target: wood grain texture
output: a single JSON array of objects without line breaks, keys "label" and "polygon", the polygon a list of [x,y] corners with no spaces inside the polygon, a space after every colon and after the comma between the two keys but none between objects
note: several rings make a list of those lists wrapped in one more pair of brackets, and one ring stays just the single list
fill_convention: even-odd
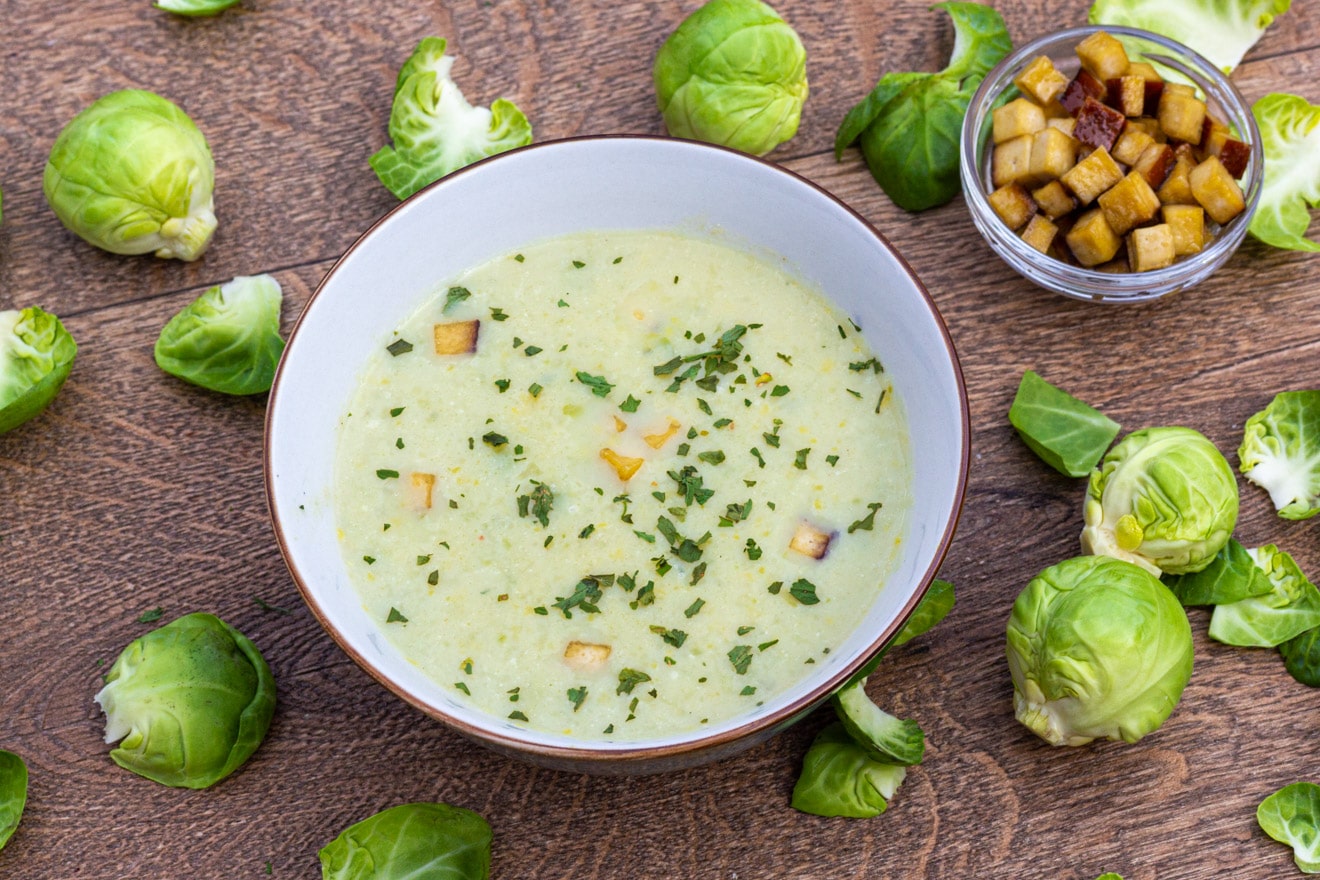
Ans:
[{"label": "wood grain texture", "polygon": [[[745,755],[704,768],[639,780],[600,779],[539,770],[492,755],[402,704],[347,659],[302,606],[270,531],[262,485],[263,401],[229,399],[181,384],[155,369],[150,349],[163,322],[207,286],[240,274],[273,271],[284,285],[286,330],[334,259],[395,201],[365,164],[384,136],[394,72],[420,36],[448,36],[460,85],[474,103],[508,95],[529,113],[539,139],[608,132],[662,133],[649,76],[654,50],[694,3],[523,0],[343,3],[249,0],[215,20],[182,21],[140,2],[91,6],[0,0],[0,178],[6,209],[0,232],[0,308],[40,304],[61,314],[82,347],[72,378],[47,414],[0,439],[0,746],[23,754],[32,771],[25,822],[0,856],[0,876],[29,880],[282,877],[317,878],[316,850],[351,822],[398,802],[436,798],[481,811],[494,826],[496,878],[1003,878],[1088,880],[1109,869],[1131,880],[1292,877],[1290,855],[1255,828],[1254,807],[1269,791],[1316,773],[1320,698],[1288,677],[1276,652],[1231,649],[1206,639],[1207,613],[1193,610],[1197,668],[1178,711],[1158,733],[1138,744],[1052,749],[1014,722],[1002,634],[1012,599],[1034,573],[1078,550],[1083,483],[1051,472],[1018,440],[1004,418],[1022,371],[1031,367],[1132,428],[1161,424],[1196,426],[1234,458],[1244,420],[1280,390],[1316,386],[1320,292],[1315,259],[1247,243],[1228,266],[1202,287],[1150,305],[1107,309],[1038,291],[1007,269],[980,240],[961,201],[914,216],[892,206],[853,150],[836,164],[830,149],[836,123],[886,70],[942,67],[953,41],[946,17],[907,0],[776,4],[807,43],[812,90],[799,135],[770,157],[832,191],[874,223],[914,266],[942,311],[961,357],[973,417],[973,471],[957,537],[940,574],[958,585],[958,607],[931,635],[894,651],[869,683],[881,705],[924,726],[930,746],[883,818],[858,823],[796,814],[787,802],[806,744],[827,719],[818,715]],[[156,606],[170,618],[198,609],[220,614],[263,649],[279,683],[279,706],[268,740],[241,772],[207,792],[169,791],[112,765],[93,697],[106,666],[145,626],[136,617]],[[196,264],[108,256],[62,230],[40,194],[41,165],[61,125],[98,95],[123,87],[153,88],[191,112],[216,152],[219,234]],[[1319,101],[1320,15],[1298,0],[1233,77],[1248,98],[1288,89]],[[1307,570],[1320,571],[1320,523],[1279,521],[1263,492],[1244,482],[1239,538],[1249,545],[1277,541]],[[997,4],[1018,43],[1085,17],[1086,0],[1005,0]]]}]

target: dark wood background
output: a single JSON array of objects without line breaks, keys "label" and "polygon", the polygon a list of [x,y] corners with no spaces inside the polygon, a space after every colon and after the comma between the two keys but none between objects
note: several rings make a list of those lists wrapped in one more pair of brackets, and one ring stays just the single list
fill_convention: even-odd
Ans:
[{"label": "dark wood background", "polygon": [[[460,0],[345,2],[247,0],[214,20],[179,19],[140,1],[90,4],[0,0],[0,309],[39,305],[60,315],[81,346],[73,377],[45,415],[0,439],[0,745],[26,758],[32,779],[25,822],[0,856],[0,876],[29,879],[319,877],[315,851],[351,822],[405,800],[437,799],[481,811],[494,826],[494,875],[501,878],[1091,878],[1115,870],[1130,880],[1291,877],[1291,854],[1256,829],[1255,805],[1282,784],[1318,776],[1320,695],[1290,679],[1275,652],[1226,648],[1205,638],[1207,613],[1192,611],[1197,669],[1174,716],[1141,744],[1052,749],[1014,722],[1002,632],[1013,597],[1038,570],[1076,552],[1084,484],[1052,473],[1014,435],[1005,417],[1021,372],[1031,367],[1121,421],[1126,429],[1180,423],[1204,431],[1235,463],[1242,423],[1277,391],[1318,386],[1320,261],[1249,242],[1203,287],[1143,307],[1082,304],[1036,289],[1004,267],[979,238],[961,201],[914,216],[893,207],[852,151],[838,164],[829,150],[838,121],[884,71],[940,69],[953,45],[948,19],[922,2],[781,0],[777,6],[806,42],[811,91],[798,136],[770,157],[826,187],[871,220],[911,262],[938,302],[963,360],[974,422],[973,471],[959,531],[941,574],[958,585],[959,605],[941,628],[892,654],[871,681],[874,698],[925,727],[930,747],[882,818],[834,821],[795,813],[787,803],[806,745],[825,719],[819,715],[742,756],[699,769],[636,780],[594,778],[535,769],[483,751],[395,699],[346,658],[300,603],[269,526],[262,485],[263,399],[230,399],[181,384],[155,369],[150,351],[162,323],[203,289],[239,274],[274,273],[284,286],[286,329],[335,258],[394,202],[365,160],[383,144],[395,72],[422,35],[449,37],[458,83],[474,103],[510,96],[532,119],[537,139],[614,132],[662,133],[649,73],[655,48],[695,4],[637,0]],[[266,743],[242,771],[209,791],[169,790],[112,765],[93,697],[106,664],[147,626],[137,616],[160,605],[168,618],[200,609],[219,614],[254,638],[276,672],[280,703]],[[107,255],[66,233],[41,197],[41,168],[61,125],[98,96],[124,86],[152,89],[182,104],[209,139],[217,164],[218,235],[194,264]],[[1310,0],[1296,0],[1233,76],[1249,100],[1283,89],[1320,101],[1320,17]],[[1244,482],[1239,538],[1248,546],[1275,541],[1320,576],[1319,525],[1278,520],[1264,492]],[[1086,0],[1000,0],[1015,44],[1085,19]],[[262,611],[255,598],[293,611]]]}]

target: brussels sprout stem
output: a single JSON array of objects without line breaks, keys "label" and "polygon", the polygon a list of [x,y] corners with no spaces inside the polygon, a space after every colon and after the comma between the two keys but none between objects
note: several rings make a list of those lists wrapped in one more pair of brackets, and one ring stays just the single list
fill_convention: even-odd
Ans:
[{"label": "brussels sprout stem", "polygon": [[204,252],[217,225],[217,219],[213,211],[212,202],[208,200],[204,206],[193,208],[187,217],[173,217],[165,221],[160,228],[161,246],[155,251],[155,256],[162,258],[174,258],[190,261],[196,259]]}]

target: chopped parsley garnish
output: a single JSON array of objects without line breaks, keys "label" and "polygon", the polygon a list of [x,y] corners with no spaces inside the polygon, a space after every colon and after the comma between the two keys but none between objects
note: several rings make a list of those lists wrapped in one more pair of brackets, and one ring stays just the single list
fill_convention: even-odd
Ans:
[{"label": "chopped parsley garnish", "polygon": [[514,255],[513,259],[520,263],[524,262],[525,258],[523,254],[519,253]]},{"label": "chopped parsley garnish", "polygon": [[439,580],[439,570],[433,570],[428,574],[427,581],[428,585],[433,586],[437,585]]},{"label": "chopped parsley garnish", "polygon": [[585,699],[588,691],[586,685],[576,688],[571,688],[567,689],[568,700],[572,703],[574,713],[578,710]]},{"label": "chopped parsley garnish", "polygon": [[393,408],[389,411],[391,417],[396,417],[400,415],[405,411],[405,407],[401,406]]},{"label": "chopped parsley garnish", "polygon": [[713,428],[720,429],[725,427],[732,423],[733,420],[728,418],[720,418],[713,423]]},{"label": "chopped parsley garnish", "polygon": [[507,391],[511,384],[511,380],[507,379],[500,379],[493,381],[501,394]]},{"label": "chopped parsley garnish", "polygon": [[748,645],[738,645],[729,651],[727,655],[729,660],[737,674],[742,675],[747,674],[751,662],[753,658],[752,646]]},{"label": "chopped parsley garnish", "polygon": [[885,401],[888,389],[886,388],[881,390],[874,412],[878,415]]},{"label": "chopped parsley garnish", "polygon": [[595,528],[595,524],[589,524],[581,530],[578,535],[581,540],[589,537],[594,532]]},{"label": "chopped parsley garnish", "polygon": [[382,480],[394,478],[398,478],[400,474],[397,470],[387,469],[377,469],[375,473],[378,478]]},{"label": "chopped parsley garnish", "polygon": [[603,596],[602,586],[608,586],[602,576],[589,576],[580,580],[570,597],[558,597],[553,607],[560,609],[566,619],[572,619],[572,609],[578,608],[587,613],[599,613],[599,608],[596,604]]},{"label": "chopped parsley garnish", "polygon": [[391,607],[388,613],[386,621],[388,623],[392,623],[396,622],[403,623],[408,623],[408,618],[405,616],[395,608]]},{"label": "chopped parsley garnish", "polygon": [[530,484],[534,487],[531,492],[517,497],[517,509],[520,517],[532,516],[538,520],[543,527],[547,527],[554,498],[553,492],[549,486],[533,479]]},{"label": "chopped parsley garnish", "polygon": [[694,586],[700,582],[704,577],[707,569],[707,562],[702,562],[695,566],[692,572],[690,580],[690,585]]},{"label": "chopped parsley garnish", "polygon": [[510,702],[518,702],[520,697],[520,686],[515,686],[515,687],[507,691]]},{"label": "chopped parsley garnish", "polygon": [[705,604],[705,600],[698,598],[684,611],[685,618],[692,618],[698,613]]},{"label": "chopped parsley garnish", "polygon": [[585,267],[585,262],[576,259],[571,262],[574,267],[579,269]]},{"label": "chopped parsley garnish", "polygon": [[873,530],[875,514],[884,506],[881,502],[874,502],[867,505],[869,512],[865,517],[854,522],[847,528],[847,533],[850,534],[858,530]]},{"label": "chopped parsley garnish", "polygon": [[774,639],[760,644],[757,647],[758,652],[762,652],[775,645],[780,641],[778,639]]},{"label": "chopped parsley garnish", "polygon": [[805,470],[807,469],[807,458],[811,450],[810,446],[807,448],[800,449],[795,453],[794,467],[798,469]]},{"label": "chopped parsley garnish", "polygon": [[628,668],[621,670],[618,677],[619,683],[616,689],[616,695],[631,694],[636,685],[650,681],[651,677],[647,673]]},{"label": "chopped parsley garnish", "polygon": [[639,530],[634,530],[635,535],[648,543],[654,544],[656,540],[655,535],[643,532]]},{"label": "chopped parsley garnish", "polygon": [[533,383],[528,389],[529,394],[534,398],[538,397],[544,387],[537,383]]},{"label": "chopped parsley garnish", "polygon": [[400,438],[396,438],[396,443],[395,441],[396,448],[400,449],[404,449],[405,445],[403,440],[400,436]]},{"label": "chopped parsley garnish", "polygon": [[466,683],[462,682],[455,682],[453,686],[457,689],[462,691],[469,696],[471,696],[471,692]]},{"label": "chopped parsley garnish", "polygon": [[532,609],[535,614],[542,616],[547,616],[549,612],[545,606],[537,606]]},{"label": "chopped parsley garnish", "polygon": [[508,314],[504,312],[501,308],[493,307],[490,309],[492,321],[503,321],[508,318]]},{"label": "chopped parsley garnish", "polygon": [[392,356],[396,357],[409,352],[413,350],[413,345],[405,339],[400,338],[387,346],[387,350]]},{"label": "chopped parsley garnish", "polygon": [[826,456],[826,460],[828,464],[832,467],[836,465],[840,457],[837,455],[834,454]]},{"label": "chopped parsley garnish", "polygon": [[527,722],[529,721],[528,717],[522,712],[518,710],[514,710],[508,717],[509,719],[518,721]]},{"label": "chopped parsley garnish", "polygon": [[645,585],[638,589],[637,596],[633,601],[629,602],[630,609],[635,610],[640,607],[644,607],[654,604],[655,598],[655,585],[653,581],[648,581]]},{"label": "chopped parsley garnish", "polygon": [[533,345],[529,345],[523,350],[526,357],[533,357],[544,350],[541,348]]},{"label": "chopped parsley garnish", "polygon": [[749,560],[754,561],[761,559],[763,551],[756,543],[754,539],[748,538],[744,549]]},{"label": "chopped parsley garnish", "polygon": [[760,468],[765,468],[766,463],[759,449],[753,446],[750,450],[750,454],[757,460]]},{"label": "chopped parsley garnish", "polygon": [[690,506],[695,502],[699,505],[703,505],[714,494],[713,490],[704,488],[702,477],[692,465],[686,465],[679,471],[668,471],[668,476],[678,484],[680,494],[684,499],[686,505]]},{"label": "chopped parsley garnish", "polygon": [[789,386],[783,385],[775,385],[770,393],[770,397],[781,397],[787,395],[790,391]]},{"label": "chopped parsley garnish", "polygon": [[725,514],[719,518],[719,525],[723,527],[731,526],[736,523],[747,519],[750,514],[752,507],[752,501],[749,499],[742,504],[731,503],[727,505]]},{"label": "chopped parsley garnish", "polygon": [[445,304],[442,309],[442,313],[448,313],[451,307],[470,298],[472,293],[466,288],[461,286],[453,286],[447,290]]},{"label": "chopped parsley garnish", "polygon": [[783,586],[783,581],[774,581],[768,587],[768,592],[774,595],[779,594]]},{"label": "chopped parsley garnish", "polygon": [[583,371],[579,371],[575,374],[577,379],[580,383],[589,387],[594,395],[601,397],[606,397],[615,386],[607,381],[605,377],[592,375]]},{"label": "chopped parsley garnish", "polygon": [[493,448],[498,449],[508,444],[508,438],[501,434],[494,432],[488,432],[482,436],[482,441]]},{"label": "chopped parsley garnish", "polygon": [[376,561],[375,557],[368,555],[364,555],[362,558],[364,562],[368,565],[372,565]]},{"label": "chopped parsley garnish", "polygon": [[629,413],[636,413],[641,401],[636,398],[631,394],[629,394],[624,402],[619,406],[620,410]]},{"label": "chopped parsley garnish", "polygon": [[745,635],[750,632],[751,632],[756,628],[753,626],[746,625],[740,626],[736,629],[737,635],[741,636]]},{"label": "chopped parsley garnish", "polygon": [[428,563],[432,557],[431,553],[424,555],[418,555],[416,558],[416,563],[418,566],[422,566]]},{"label": "chopped parsley garnish", "polygon": [[681,647],[684,643],[687,637],[687,633],[683,631],[675,629],[668,629],[662,626],[656,625],[651,625],[650,631],[660,636],[664,642],[675,647]]},{"label": "chopped parsley garnish", "polygon": [[718,450],[711,450],[698,453],[697,458],[701,461],[715,465],[719,465],[725,461],[725,452]]},{"label": "chopped parsley garnish", "polygon": [[755,695],[757,689],[755,686],[747,685],[742,688],[739,695],[746,696]]},{"label": "chopped parsley garnish", "polygon": [[820,601],[816,594],[816,588],[814,584],[804,579],[799,579],[792,584],[789,590],[790,594],[799,602],[804,605],[812,605],[816,604]]},{"label": "chopped parsley garnish", "polygon": [[873,357],[866,361],[852,362],[849,365],[849,371],[863,372],[870,368],[876,374],[881,374],[884,370],[883,366],[877,358]]}]

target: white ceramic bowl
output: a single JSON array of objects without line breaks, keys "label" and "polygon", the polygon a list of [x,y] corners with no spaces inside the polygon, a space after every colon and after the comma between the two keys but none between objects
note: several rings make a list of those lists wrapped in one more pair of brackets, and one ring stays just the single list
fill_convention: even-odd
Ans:
[{"label": "white ceramic bowl", "polygon": [[[894,636],[924,593],[952,539],[965,488],[969,459],[969,421],[965,390],[953,346],[933,302],[907,265],[871,226],[838,200],[806,180],[768,162],[706,144],[662,138],[604,137],[550,142],[504,154],[453,173],[397,207],[365,233],[332,268],[313,295],[291,335],[270,396],[266,430],[266,483],[275,530],[289,568],[311,610],[345,651],[379,681],[414,706],[494,749],[547,766],[597,773],[656,772],[718,759],[763,740],[813,709]],[[369,354],[443,283],[475,265],[537,240],[590,229],[667,229],[699,235],[718,232],[721,240],[783,255],[791,271],[817,286],[860,325],[904,401],[913,438],[915,501],[902,561],[867,609],[858,609],[860,625],[806,680],[741,716],[697,731],[640,742],[602,743],[524,730],[465,705],[400,655],[365,612],[346,570],[336,535],[332,481],[337,425]]]}]

